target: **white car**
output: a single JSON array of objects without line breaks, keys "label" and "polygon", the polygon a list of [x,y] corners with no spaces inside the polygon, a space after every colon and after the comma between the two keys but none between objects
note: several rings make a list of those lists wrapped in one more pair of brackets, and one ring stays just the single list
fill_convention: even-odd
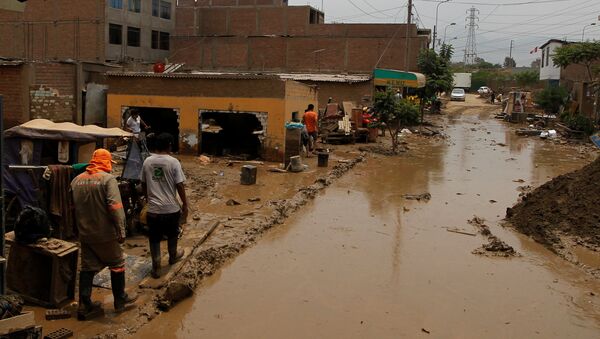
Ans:
[{"label": "white car", "polygon": [[486,86],[483,86],[479,88],[477,92],[481,95],[484,94],[489,94],[491,92],[490,88]]},{"label": "white car", "polygon": [[451,101],[465,101],[465,95],[466,97],[465,90],[461,88],[454,88],[451,93],[451,95],[450,97]]}]

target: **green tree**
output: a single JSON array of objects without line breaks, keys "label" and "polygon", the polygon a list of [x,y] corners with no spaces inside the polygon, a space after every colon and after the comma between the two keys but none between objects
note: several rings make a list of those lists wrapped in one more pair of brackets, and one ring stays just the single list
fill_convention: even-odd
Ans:
[{"label": "green tree", "polygon": [[552,58],[554,65],[564,67],[574,64],[583,65],[586,69],[589,82],[595,80],[597,73],[594,69],[593,64],[598,61],[600,61],[600,42],[584,42],[578,43],[568,44],[560,47],[555,50],[555,54]]},{"label": "green tree", "polygon": [[451,69],[451,64],[450,60],[453,54],[453,49],[451,45],[442,44],[439,55],[432,49],[423,49],[418,57],[417,64],[421,73],[423,73],[426,77],[426,84],[421,96],[422,102],[430,100],[435,97],[438,93],[451,91],[453,84],[453,75]]},{"label": "green tree", "polygon": [[512,68],[516,67],[516,63],[514,59],[511,57],[505,57],[505,59],[503,65],[504,68]]},{"label": "green tree", "polygon": [[375,114],[376,122],[377,127],[382,127],[388,130],[391,137],[393,153],[397,153],[399,142],[399,138],[398,136],[402,128],[409,125],[413,125],[418,123],[419,115],[419,110],[417,106],[411,102],[405,99],[397,100],[392,89],[388,87],[385,92],[377,92],[374,97],[374,103],[373,107]]},{"label": "green tree", "polygon": [[527,70],[529,71],[525,71],[515,74],[515,78],[520,87],[529,88],[531,87],[539,82],[539,71],[537,70]]},{"label": "green tree", "polygon": [[547,87],[535,96],[535,101],[545,112],[550,113],[557,114],[562,106],[566,105],[568,101],[568,93],[566,89],[562,87]]}]

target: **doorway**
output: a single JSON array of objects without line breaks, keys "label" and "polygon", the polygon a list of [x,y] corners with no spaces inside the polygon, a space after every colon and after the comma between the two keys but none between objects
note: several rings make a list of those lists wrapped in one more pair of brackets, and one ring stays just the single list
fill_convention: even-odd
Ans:
[{"label": "doorway", "polygon": [[199,128],[200,134],[200,153],[204,153],[215,156],[234,156],[247,160],[259,158],[262,152],[263,142],[266,131],[266,120],[267,114],[262,112],[242,112],[220,111],[200,111],[200,124]]},{"label": "doorway", "polygon": [[[174,142],[172,146],[172,152],[179,152],[179,110],[173,108],[151,107],[141,107],[131,106],[130,108],[136,108],[139,112],[141,119],[151,128],[146,133],[147,140],[146,140],[149,151],[154,151],[154,141],[155,137],[162,133],[168,133],[172,135]],[[126,122],[129,116],[124,116],[124,122]],[[128,115],[128,111],[126,110],[124,115]]]}]

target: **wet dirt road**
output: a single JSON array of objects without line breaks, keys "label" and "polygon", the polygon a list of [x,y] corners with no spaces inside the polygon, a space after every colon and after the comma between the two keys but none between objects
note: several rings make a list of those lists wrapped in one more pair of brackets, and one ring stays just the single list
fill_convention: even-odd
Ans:
[{"label": "wet dirt road", "polygon": [[[274,229],[215,275],[202,283],[194,298],[188,299],[169,312],[160,315],[138,333],[135,337],[190,338],[396,338],[400,337],[457,338],[596,338],[600,336],[600,284],[577,267],[566,262],[532,241],[497,224],[518,197],[518,186],[540,184],[559,174],[578,168],[589,159],[576,152],[567,152],[550,143],[517,137],[503,123],[490,118],[489,109],[470,107],[447,115],[449,140],[411,147],[407,155],[394,158],[379,157],[371,158],[338,181],[284,224]],[[484,218],[493,233],[517,250],[522,257],[496,258],[475,255],[470,252],[486,242],[485,238],[448,232],[446,227],[476,232],[466,221],[474,215]],[[430,192],[432,197],[428,202],[403,199],[402,194],[418,194]]]}]

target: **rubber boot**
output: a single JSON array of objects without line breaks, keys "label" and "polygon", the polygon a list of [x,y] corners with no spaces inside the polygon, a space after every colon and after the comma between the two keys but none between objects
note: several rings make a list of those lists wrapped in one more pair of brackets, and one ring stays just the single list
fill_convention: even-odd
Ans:
[{"label": "rubber boot", "polygon": [[114,307],[116,312],[122,312],[128,309],[129,307],[134,305],[127,305],[136,301],[138,297],[137,294],[130,296],[125,292],[125,272],[116,272],[111,270],[111,283],[112,291],[114,299]]},{"label": "rubber boot", "polygon": [[168,240],[169,263],[171,266],[181,260],[184,254],[184,250],[178,250],[178,238],[174,237],[169,239]]},{"label": "rubber boot", "polygon": [[96,272],[90,271],[81,271],[79,280],[79,303],[77,311],[77,319],[81,321],[89,320],[99,316],[104,313],[100,302],[92,302],[91,299],[92,289],[93,283],[93,279]]},{"label": "rubber boot", "polygon": [[154,279],[158,279],[160,277],[161,265],[160,241],[156,243],[149,243],[150,250],[152,261],[152,268],[151,275]]}]

